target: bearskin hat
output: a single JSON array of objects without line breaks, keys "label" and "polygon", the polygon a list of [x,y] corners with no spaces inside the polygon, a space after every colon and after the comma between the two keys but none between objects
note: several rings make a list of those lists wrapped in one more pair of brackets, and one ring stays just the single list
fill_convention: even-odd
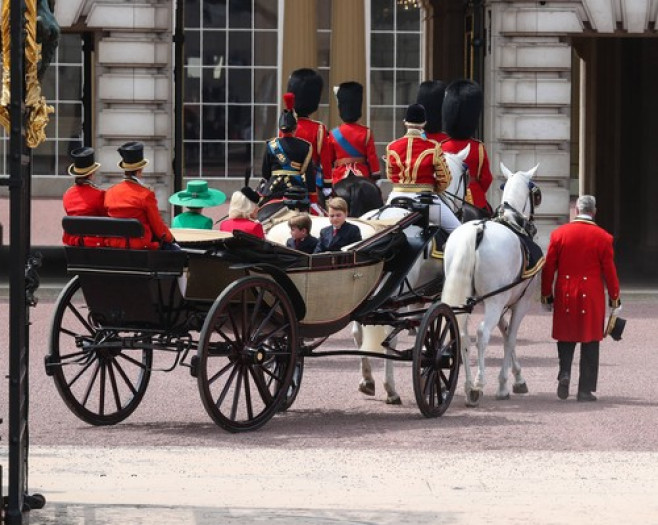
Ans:
[{"label": "bearskin hat", "polygon": [[350,81],[341,83],[335,91],[338,103],[338,108],[341,119],[347,123],[352,123],[358,121],[361,117],[362,113],[363,93],[363,86],[357,82]]},{"label": "bearskin hat", "polygon": [[426,114],[426,121],[425,130],[429,133],[436,133],[442,131],[442,107],[446,85],[444,82],[437,80],[427,80],[420,84],[417,95],[416,103],[424,106]]},{"label": "bearskin hat", "polygon": [[293,71],[288,79],[287,91],[292,92],[295,96],[295,111],[299,117],[307,117],[317,111],[320,102],[323,86],[323,80],[320,74],[312,69],[306,68],[302,68]]},{"label": "bearskin hat", "polygon": [[285,107],[282,112],[279,118],[279,128],[282,133],[293,133],[297,126],[297,119],[294,111],[295,97],[293,93],[284,93],[283,98]]},{"label": "bearskin hat", "polygon": [[461,140],[470,138],[475,134],[483,107],[483,93],[481,87],[476,82],[469,80],[457,80],[450,83],[445,90],[445,95],[442,109],[443,131],[452,138]]}]

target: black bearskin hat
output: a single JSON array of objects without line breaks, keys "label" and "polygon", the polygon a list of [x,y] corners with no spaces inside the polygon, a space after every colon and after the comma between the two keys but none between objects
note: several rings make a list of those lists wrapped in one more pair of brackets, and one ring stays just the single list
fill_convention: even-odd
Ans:
[{"label": "black bearskin hat", "polygon": [[418,90],[416,102],[424,106],[426,114],[426,120],[425,131],[429,133],[436,133],[442,131],[442,107],[446,85],[444,82],[437,80],[428,80],[421,83]]},{"label": "black bearskin hat", "polygon": [[445,92],[445,96],[442,108],[443,130],[446,133],[452,138],[463,140],[471,137],[475,134],[483,107],[483,93],[481,87],[477,83],[470,80],[457,80],[450,83],[447,87]]},{"label": "black bearskin hat", "polygon": [[351,81],[342,83],[337,87],[336,94],[338,105],[339,113],[342,120],[347,123],[353,123],[359,120],[362,114],[363,92],[363,87],[360,83]]},{"label": "black bearskin hat", "polygon": [[424,126],[426,123],[426,112],[424,107],[420,104],[412,104],[407,108],[404,121],[408,124],[419,126]]},{"label": "black bearskin hat", "polygon": [[285,93],[283,96],[285,107],[279,118],[279,130],[284,133],[290,133],[294,132],[297,126],[297,119],[294,112],[295,96],[291,93]]},{"label": "black bearskin hat", "polygon": [[293,71],[288,79],[287,91],[292,92],[295,96],[295,111],[299,117],[307,117],[317,111],[320,102],[323,86],[323,80],[320,74],[312,69],[306,68],[302,68]]}]

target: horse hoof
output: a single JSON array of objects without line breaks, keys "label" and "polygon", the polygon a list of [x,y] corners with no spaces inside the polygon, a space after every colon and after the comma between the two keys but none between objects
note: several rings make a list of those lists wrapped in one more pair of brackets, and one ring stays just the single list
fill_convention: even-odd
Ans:
[{"label": "horse hoof", "polygon": [[510,400],[510,394],[508,393],[505,395],[497,395],[495,399],[501,401]]},{"label": "horse hoof", "polygon": [[390,397],[389,395],[386,400],[386,404],[393,405],[402,405],[401,398],[398,396]]},{"label": "horse hoof", "polygon": [[481,396],[481,392],[477,390],[472,390],[470,391],[469,391],[467,396],[466,405],[468,407],[478,407]]},{"label": "horse hoof", "polygon": [[375,386],[374,382],[367,382],[363,383],[359,383],[359,391],[364,394],[370,396],[374,396],[375,394]]},{"label": "horse hoof", "polygon": [[514,384],[513,387],[513,392],[516,394],[527,394],[529,391],[526,382],[519,384]]}]

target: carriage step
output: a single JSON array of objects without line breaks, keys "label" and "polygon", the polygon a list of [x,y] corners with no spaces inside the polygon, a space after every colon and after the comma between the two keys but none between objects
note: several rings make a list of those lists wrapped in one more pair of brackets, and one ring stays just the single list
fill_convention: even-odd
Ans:
[{"label": "carriage step", "polygon": [[193,378],[198,376],[198,363],[199,359],[197,355],[195,355],[191,357],[190,364],[190,374]]}]

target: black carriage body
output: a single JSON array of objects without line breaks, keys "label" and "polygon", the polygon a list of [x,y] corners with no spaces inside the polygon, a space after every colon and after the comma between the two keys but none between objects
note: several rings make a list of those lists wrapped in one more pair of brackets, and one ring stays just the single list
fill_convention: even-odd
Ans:
[{"label": "black carriage body", "polygon": [[78,275],[90,317],[97,326],[121,328],[140,328],[167,331],[182,323],[183,301],[178,282],[182,275],[187,264],[187,256],[186,252],[97,248],[88,248],[66,247],[69,274]]}]

